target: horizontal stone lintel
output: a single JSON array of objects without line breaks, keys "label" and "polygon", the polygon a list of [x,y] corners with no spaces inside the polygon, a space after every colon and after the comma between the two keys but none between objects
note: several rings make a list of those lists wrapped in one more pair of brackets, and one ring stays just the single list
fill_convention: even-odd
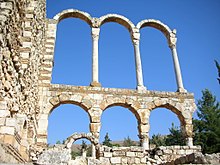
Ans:
[{"label": "horizontal stone lintel", "polygon": [[100,94],[105,94],[122,95],[136,96],[149,97],[171,98],[186,99],[190,99],[194,100],[194,96],[193,93],[185,93],[173,92],[155,91],[145,90],[147,91],[140,91],[133,89],[128,89],[110,88],[97,87],[83,86],[77,86],[65,85],[55,84],[51,84],[49,91],[69,92],[74,93],[88,93],[95,94],[93,93]]}]

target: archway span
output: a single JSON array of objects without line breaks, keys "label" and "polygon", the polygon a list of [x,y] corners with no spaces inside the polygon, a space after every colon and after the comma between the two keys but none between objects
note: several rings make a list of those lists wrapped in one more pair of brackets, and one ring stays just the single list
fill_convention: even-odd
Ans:
[{"label": "archway span", "polygon": [[[181,126],[187,125],[186,124],[186,122],[181,110],[176,107],[175,104],[175,103],[170,102],[160,103],[160,102],[159,100],[155,100],[153,104],[154,105],[150,107],[152,108],[148,109],[152,111],[157,108],[165,108],[171,111],[175,114],[176,114],[181,124]],[[152,103],[148,103],[150,104],[152,105]]]},{"label": "archway span", "polygon": [[136,27],[140,30],[141,28],[148,27],[152,27],[157,29],[163,33],[169,42],[170,38],[169,38],[171,33],[172,33],[171,29],[166,25],[158,20],[150,19],[145,19],[147,20],[143,20],[138,23]]},{"label": "archway span", "polygon": [[[101,118],[102,128],[101,126],[100,137],[100,141],[101,143],[105,141],[106,136],[109,135],[110,140],[114,142],[113,145],[119,146],[123,146],[125,144],[121,143],[121,142],[127,138],[131,138],[134,141],[139,141],[139,136],[138,128],[139,122],[138,115],[135,115],[133,110],[131,110],[131,107],[124,105],[126,104],[114,103],[116,104],[112,104],[107,107],[106,108],[102,114]],[[138,143],[136,143],[132,145],[136,145]]]},{"label": "archway span", "polygon": [[78,106],[84,110],[89,116],[90,121],[91,121],[91,117],[89,113],[88,112],[88,111],[91,107],[91,101],[87,99],[77,100],[76,96],[75,98],[70,98],[70,96],[68,95],[63,95],[65,94],[57,96],[56,96],[50,99],[49,101],[51,106],[49,106],[50,108],[46,110],[48,112],[45,112],[49,115],[51,114],[53,110],[61,105],[66,104],[70,104]]},{"label": "archway span", "polygon": [[76,105],[70,104],[61,104],[53,110],[49,116],[48,114],[48,121],[47,134],[48,142],[53,144],[58,140],[62,142],[64,140],[70,135],[74,132],[89,132],[89,122],[90,124],[89,114],[85,112],[82,108]]},{"label": "archway span", "polygon": [[129,32],[132,31],[132,30],[135,26],[134,25],[130,20],[125,17],[121,15],[115,14],[109,14],[105,15],[99,18],[100,22],[100,26],[108,22],[115,22],[120,24],[126,28],[126,30],[127,28]]},{"label": "archway span", "polygon": [[108,105],[107,105],[103,111],[107,110],[109,108],[117,106],[125,108],[132,112],[132,114],[136,117],[138,124],[141,120],[140,116],[137,111],[132,105],[132,104],[125,103],[115,102],[116,103],[112,103]]},{"label": "archway span", "polygon": [[73,143],[77,140],[82,139],[84,138],[88,140],[93,144],[98,147],[99,142],[98,141],[91,133],[74,133],[66,139],[65,144],[67,148],[70,148],[72,144]]},{"label": "archway span", "polygon": [[58,24],[61,20],[72,17],[74,18],[78,18],[86,22],[91,26],[92,24],[92,19],[90,15],[88,13],[73,9],[66,9],[68,10],[64,10],[53,17],[53,19],[57,20],[58,22]]}]

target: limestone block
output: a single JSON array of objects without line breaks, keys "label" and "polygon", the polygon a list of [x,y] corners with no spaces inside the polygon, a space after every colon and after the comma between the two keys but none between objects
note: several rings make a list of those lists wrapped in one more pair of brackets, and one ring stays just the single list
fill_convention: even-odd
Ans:
[{"label": "limestone block", "polygon": [[102,124],[98,123],[90,123],[90,131],[93,132],[100,132],[100,125]]},{"label": "limestone block", "polygon": [[140,164],[141,161],[140,158],[135,158],[135,164]]},{"label": "limestone block", "polygon": [[[6,109],[7,109],[7,103],[5,102],[0,102],[0,111]],[[0,115],[1,117],[1,113]]]},{"label": "limestone block", "polygon": [[59,98],[60,102],[69,100],[70,98],[70,96],[66,94],[63,94],[59,95]]},{"label": "limestone block", "polygon": [[0,126],[6,125],[5,124],[5,118],[0,118]]},{"label": "limestone block", "polygon": [[38,126],[40,130],[47,130],[48,124],[48,119],[41,119],[40,121],[39,119]]},{"label": "limestone block", "polygon": [[15,127],[17,123],[16,124],[16,119],[14,118],[6,118],[6,126],[13,127]]},{"label": "limestone block", "polygon": [[122,165],[123,164],[127,164],[128,161],[126,157],[122,157],[121,160]]},{"label": "limestone block", "polygon": [[104,152],[104,157],[108,158],[112,157],[112,153],[110,152]]},{"label": "limestone block", "polygon": [[134,164],[135,162],[135,157],[128,157],[127,160],[128,160],[128,164]]},{"label": "limestone block", "polygon": [[141,163],[146,163],[147,161],[146,157],[144,157],[140,159]]},{"label": "limestone block", "polygon": [[111,165],[112,164],[116,164],[119,163],[117,164],[121,163],[121,157],[114,157],[110,158]]},{"label": "limestone block", "polygon": [[4,143],[9,144],[14,144],[15,139],[13,135],[4,135]]},{"label": "limestone block", "polygon": [[0,117],[9,117],[10,116],[10,112],[7,110],[0,110]]},{"label": "limestone block", "polygon": [[83,105],[85,105],[89,110],[92,106],[92,102],[91,101],[87,99],[83,99],[82,101]]},{"label": "limestone block", "polygon": [[135,157],[135,155],[136,157],[135,152],[127,152],[126,155],[128,157]]},{"label": "limestone block", "polygon": [[2,126],[0,128],[0,133],[5,134],[14,135],[15,128],[14,127]]},{"label": "limestone block", "polygon": [[58,102],[60,102],[58,97],[54,97],[49,100],[49,101],[52,105],[56,105],[60,103]]},{"label": "limestone block", "polygon": [[70,100],[72,100],[76,102],[79,102],[79,104],[82,100],[82,95],[78,94],[75,94],[70,96]]}]

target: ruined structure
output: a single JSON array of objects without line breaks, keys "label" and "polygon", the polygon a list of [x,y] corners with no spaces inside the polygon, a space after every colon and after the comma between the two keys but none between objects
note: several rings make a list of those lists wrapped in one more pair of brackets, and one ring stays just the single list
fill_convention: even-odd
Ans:
[{"label": "ruined structure", "polygon": [[[192,139],[192,115],[196,108],[193,94],[187,92],[184,88],[176,48],[176,31],[171,29],[160,21],[151,19],[141,21],[136,25],[123,16],[115,14],[109,14],[98,18],[92,17],[87,13],[73,9],[65,10],[59,13],[52,19],[46,18],[46,11],[45,0],[0,0],[0,106],[0,143],[9,145],[20,157],[23,161],[29,161],[30,155],[30,151],[41,151],[47,147],[47,138],[48,118],[53,109],[62,104],[74,104],[79,106],[87,112],[90,118],[90,134],[87,138],[92,137],[94,145],[98,148],[99,134],[101,125],[100,120],[103,111],[112,106],[122,106],[128,108],[136,117],[138,124],[139,136],[143,150],[149,149],[149,116],[152,110],[159,107],[167,108],[177,115],[180,121],[182,130],[185,136],[187,146],[193,146]],[[57,26],[61,20],[71,17],[78,18],[90,24],[93,45],[92,50],[92,77],[90,86],[73,86],[57,84],[51,84],[51,80],[54,58],[54,51]],[[98,44],[100,28],[102,25],[109,22],[115,22],[120,24],[126,28],[129,32],[133,43],[136,69],[136,75],[137,83],[136,90],[108,88],[102,87],[99,81],[98,54]],[[149,27],[155,28],[162,32],[166,38],[171,51],[176,77],[177,87],[177,91],[169,92],[150,91],[144,86],[141,61],[141,53],[139,49],[140,33],[140,28]]]}]

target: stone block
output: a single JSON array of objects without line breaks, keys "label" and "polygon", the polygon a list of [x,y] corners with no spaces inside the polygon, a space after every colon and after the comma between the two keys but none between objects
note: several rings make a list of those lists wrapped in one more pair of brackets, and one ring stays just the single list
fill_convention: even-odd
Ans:
[{"label": "stone block", "polygon": [[4,143],[8,144],[12,144],[13,146],[15,139],[13,135],[4,135]]},{"label": "stone block", "polygon": [[90,131],[93,132],[100,132],[100,123],[90,123]]},{"label": "stone block", "polygon": [[0,110],[4,110],[7,109],[7,103],[5,102],[0,102]]},{"label": "stone block", "polygon": [[108,158],[112,157],[112,153],[110,152],[104,152],[104,157]]},{"label": "stone block", "polygon": [[0,117],[9,117],[10,116],[10,112],[7,110],[0,110]]},{"label": "stone block", "polygon": [[127,164],[128,161],[126,157],[122,157],[121,160],[122,165],[123,164]]},{"label": "stone block", "polygon": [[5,118],[0,118],[0,126],[3,126],[5,123]]},{"label": "stone block", "polygon": [[140,158],[135,158],[135,164],[140,164],[141,161]]},{"label": "stone block", "polygon": [[121,163],[121,157],[114,157],[110,158],[111,165],[112,164],[116,164],[119,163],[117,164]]},{"label": "stone block", "polygon": [[14,135],[14,132],[15,128],[13,127],[4,126],[0,127],[0,133],[3,134]]},{"label": "stone block", "polygon": [[127,152],[126,155],[128,157],[135,157],[136,156],[135,152]]},{"label": "stone block", "polygon": [[16,124],[16,119],[14,118],[6,118],[6,126],[13,127],[15,127],[17,123]]}]

